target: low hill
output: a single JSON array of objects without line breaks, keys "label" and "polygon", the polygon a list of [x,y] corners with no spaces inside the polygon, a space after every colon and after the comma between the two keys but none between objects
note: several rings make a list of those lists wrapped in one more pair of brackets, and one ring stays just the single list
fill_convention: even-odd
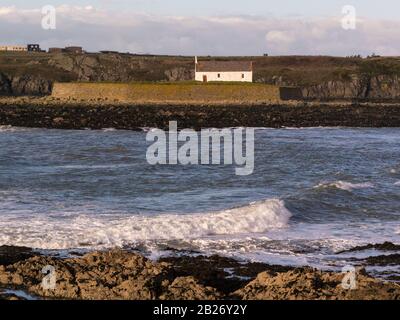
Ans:
[{"label": "low hill", "polygon": [[[42,95],[51,94],[53,82],[74,82],[78,81],[103,82],[173,82],[194,80],[194,57],[162,56],[119,54],[88,53],[79,55],[69,54],[25,53],[0,52],[0,95]],[[327,99],[358,98],[400,99],[400,57],[372,57],[368,58],[352,57],[306,56],[284,56],[282,57],[198,57],[202,60],[216,59],[223,60],[250,60],[254,62],[254,82],[285,86],[298,86],[302,88],[303,94],[306,98]]]}]

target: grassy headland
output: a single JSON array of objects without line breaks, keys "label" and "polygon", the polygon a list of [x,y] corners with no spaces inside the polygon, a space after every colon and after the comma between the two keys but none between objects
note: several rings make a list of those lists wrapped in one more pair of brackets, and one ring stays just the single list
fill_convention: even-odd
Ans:
[{"label": "grassy headland", "polygon": [[[55,82],[73,82],[80,81],[103,82],[166,82],[189,81],[194,79],[194,58],[181,56],[164,56],[90,53],[78,55],[70,54],[20,53],[0,52],[0,94],[16,95],[43,94],[51,94],[51,86]],[[400,84],[398,79],[400,75],[400,57],[379,57],[375,56],[366,58],[356,57],[304,56],[281,56],[271,57],[252,56],[248,57],[199,57],[200,60],[253,60],[254,72],[254,82],[282,86],[296,86],[304,89],[304,95],[309,98],[400,98]],[[50,87],[44,86],[44,82],[48,83]]]}]

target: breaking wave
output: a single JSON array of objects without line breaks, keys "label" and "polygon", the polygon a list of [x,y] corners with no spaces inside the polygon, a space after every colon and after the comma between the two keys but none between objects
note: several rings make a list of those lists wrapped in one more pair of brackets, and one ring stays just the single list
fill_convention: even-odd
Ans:
[{"label": "breaking wave", "polygon": [[127,217],[126,215],[76,215],[70,216],[57,214],[57,217],[36,216],[29,218],[20,218],[5,216],[0,217],[0,224],[3,228],[0,232],[0,244],[27,246],[40,249],[102,248],[122,246],[149,240],[196,239],[209,236],[262,233],[268,230],[285,227],[292,214],[286,208],[283,201],[278,199],[271,199],[253,203],[246,206],[217,212],[197,214],[163,214],[156,216],[148,216],[136,215]]},{"label": "breaking wave", "polygon": [[40,129],[34,128],[23,127],[19,127],[8,125],[0,125],[0,133],[6,132],[4,133],[15,132],[22,132],[29,131],[38,130]]},{"label": "breaking wave", "polygon": [[335,188],[347,191],[350,191],[356,189],[360,189],[373,188],[374,186],[373,184],[369,182],[361,183],[352,183],[344,181],[335,181],[333,182],[329,182],[321,183],[315,186],[314,188]]},{"label": "breaking wave", "polygon": [[0,125],[0,132],[14,132],[18,130],[19,129],[10,125]]}]

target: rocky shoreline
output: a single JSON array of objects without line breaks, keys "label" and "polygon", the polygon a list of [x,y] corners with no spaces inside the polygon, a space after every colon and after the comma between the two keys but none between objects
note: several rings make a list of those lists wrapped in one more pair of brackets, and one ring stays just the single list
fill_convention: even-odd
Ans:
[{"label": "rocky shoreline", "polygon": [[[389,282],[373,278],[362,268],[356,268],[356,289],[343,289],[342,284],[344,273],[321,271],[308,267],[296,267],[272,265],[261,263],[245,263],[229,258],[217,256],[192,256],[184,255],[162,258],[157,261],[152,261],[139,254],[130,251],[118,249],[94,252],[65,258],[41,255],[31,249],[8,246],[1,246],[0,251],[0,299],[12,300],[23,299],[15,290],[19,290],[27,295],[38,299],[119,300],[230,300],[234,299],[253,300],[400,300],[400,283]],[[47,265],[55,268],[55,286],[50,289],[45,289],[42,284],[45,275],[42,271]],[[354,248],[354,250],[363,250],[368,248]]]},{"label": "rocky shoreline", "polygon": [[129,104],[116,102],[102,101],[94,102],[62,101],[46,98],[1,98],[0,103],[0,125],[7,125],[25,127],[66,129],[98,129],[109,128],[133,130],[149,127],[168,128],[169,121],[177,121],[180,128],[190,128],[199,129],[205,127],[221,128],[226,127],[270,127],[274,128],[287,127],[307,127],[330,126],[355,127],[400,127],[400,103],[367,103],[335,102],[328,103],[310,102],[286,102],[282,104],[240,104],[230,105],[220,104],[206,105],[167,103],[159,104],[145,103]]}]

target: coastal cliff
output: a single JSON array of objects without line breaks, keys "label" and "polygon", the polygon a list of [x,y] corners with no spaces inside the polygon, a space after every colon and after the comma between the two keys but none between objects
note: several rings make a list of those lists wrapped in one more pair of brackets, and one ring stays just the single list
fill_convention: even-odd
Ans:
[{"label": "coastal cliff", "polygon": [[[85,54],[9,53],[0,53],[0,95],[50,95],[54,82],[88,81],[93,82],[166,82],[189,81],[194,79],[193,57],[184,57],[118,54],[89,53]],[[254,82],[282,86],[301,87],[304,98],[325,100],[342,99],[400,99],[400,59],[389,57],[371,57],[367,58],[353,57],[344,58],[338,57],[318,57],[295,56],[291,57],[220,57],[215,59],[239,60],[244,59],[254,61]],[[203,60],[214,59],[209,57],[202,57]]]}]

